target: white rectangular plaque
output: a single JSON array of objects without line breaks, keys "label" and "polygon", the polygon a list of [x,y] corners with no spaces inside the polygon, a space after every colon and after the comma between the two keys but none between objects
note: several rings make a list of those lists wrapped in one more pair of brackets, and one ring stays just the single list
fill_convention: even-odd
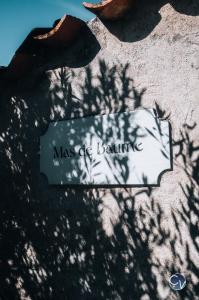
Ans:
[{"label": "white rectangular plaque", "polygon": [[172,169],[172,165],[169,122],[158,118],[154,109],[140,109],[135,111],[103,115],[93,116],[50,123],[47,132],[40,140],[40,170],[48,179],[49,184],[90,185],[130,185],[134,186],[145,185],[159,185],[161,173]]}]

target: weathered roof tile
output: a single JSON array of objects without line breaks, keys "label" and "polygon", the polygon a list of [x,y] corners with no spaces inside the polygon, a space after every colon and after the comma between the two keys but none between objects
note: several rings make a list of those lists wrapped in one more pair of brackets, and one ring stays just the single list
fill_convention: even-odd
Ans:
[{"label": "weathered roof tile", "polygon": [[137,1],[135,0],[106,0],[97,4],[93,4],[88,2],[83,2],[84,7],[90,11],[98,16],[99,18],[109,20],[114,20],[122,18],[129,10],[134,4]]}]

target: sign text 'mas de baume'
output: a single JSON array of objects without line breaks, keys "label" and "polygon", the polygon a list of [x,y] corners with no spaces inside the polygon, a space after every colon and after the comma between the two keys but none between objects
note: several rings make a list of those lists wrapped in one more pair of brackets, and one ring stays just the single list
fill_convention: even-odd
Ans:
[{"label": "sign text 'mas de baume'", "polygon": [[160,120],[153,109],[142,109],[134,111],[105,115],[100,115],[51,123],[45,135],[40,138],[40,171],[46,175],[50,184],[89,185],[158,185],[160,180],[160,176],[163,172],[172,168],[171,163],[170,135],[169,122]]}]

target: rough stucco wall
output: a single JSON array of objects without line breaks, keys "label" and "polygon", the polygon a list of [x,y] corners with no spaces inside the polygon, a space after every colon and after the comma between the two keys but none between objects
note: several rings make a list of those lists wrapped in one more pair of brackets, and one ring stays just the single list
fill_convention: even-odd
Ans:
[{"label": "rough stucco wall", "polygon": [[[15,93],[4,93],[1,100],[5,110],[1,115],[1,166],[2,194],[4,200],[1,204],[4,248],[2,261],[5,266],[2,299],[143,299],[199,299],[199,262],[198,207],[199,203],[198,186],[198,149],[199,143],[198,132],[199,108],[198,104],[199,84],[199,58],[198,54],[199,36],[199,6],[196,1],[190,1],[189,5],[154,1],[147,4],[141,0],[134,14],[123,21],[104,24],[96,18],[88,24],[99,42],[101,49],[89,65],[76,68],[64,67],[46,71],[47,77],[43,76],[31,87]],[[45,179],[39,175],[39,136],[44,133],[49,121],[97,113],[105,113],[130,109],[141,106],[154,108],[156,102],[172,125],[173,153],[173,171],[163,175],[160,187],[150,189],[142,188],[95,189],[93,190],[58,188],[49,187]],[[188,282],[187,287],[181,292],[172,292],[168,285],[168,277],[178,271],[185,274]],[[6,239],[7,235],[10,239],[10,244]]]}]

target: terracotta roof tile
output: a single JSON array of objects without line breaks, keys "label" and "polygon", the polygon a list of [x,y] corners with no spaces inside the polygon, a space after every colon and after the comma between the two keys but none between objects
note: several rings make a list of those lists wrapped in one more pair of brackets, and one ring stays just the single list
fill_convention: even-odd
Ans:
[{"label": "terracotta roof tile", "polygon": [[47,45],[53,47],[60,47],[65,46],[69,44],[74,41],[74,40],[78,35],[80,30],[85,24],[86,23],[81,20],[76,18],[68,15],[64,15],[54,28],[47,32],[46,33],[35,36],[34,35],[34,39],[40,42],[45,45]]},{"label": "terracotta roof tile", "polygon": [[83,2],[84,7],[90,11],[98,16],[99,18],[109,20],[114,20],[122,18],[127,12],[133,6],[136,1],[137,0],[106,0],[97,4],[93,4],[88,2]]}]

